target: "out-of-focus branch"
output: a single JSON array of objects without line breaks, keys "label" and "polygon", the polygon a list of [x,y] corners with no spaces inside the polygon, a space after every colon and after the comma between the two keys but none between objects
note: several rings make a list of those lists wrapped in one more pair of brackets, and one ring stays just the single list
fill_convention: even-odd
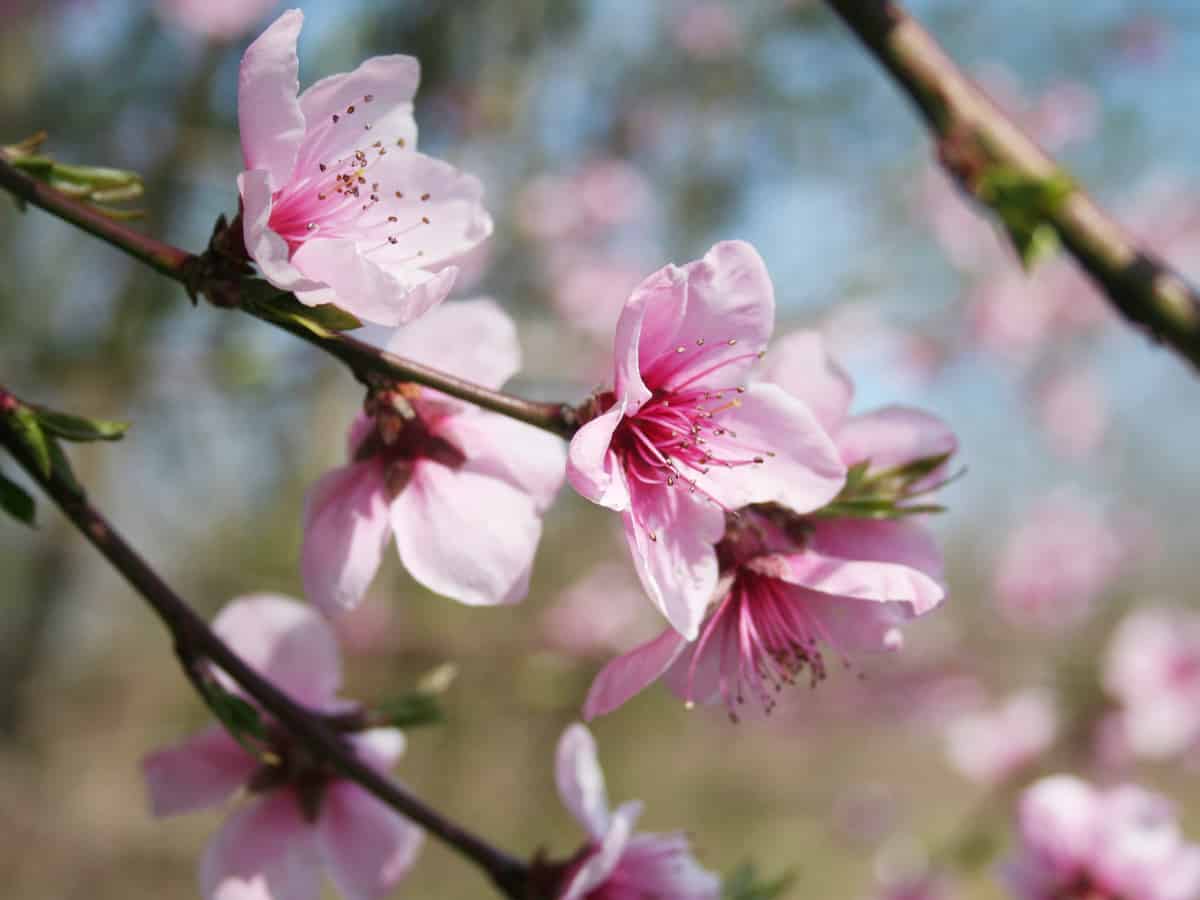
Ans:
[{"label": "out-of-focus branch", "polygon": [[197,685],[191,665],[198,660],[208,660],[225,672],[316,757],[458,851],[482,868],[506,897],[523,900],[530,897],[530,869],[523,862],[494,847],[425,804],[413,794],[359,759],[344,738],[320,715],[300,706],[249,666],[218,637],[192,608],[177,595],[90,503],[80,487],[56,468],[46,471],[14,424],[14,413],[29,408],[0,385],[0,443],[57,504],[67,517],[149,604],[171,634],[188,679]]},{"label": "out-of-focus branch", "polygon": [[[1062,175],[1062,169],[956,66],[932,37],[896,0],[825,0],[830,8],[844,21],[918,107],[939,145],[939,158],[953,176],[970,189],[982,167],[1001,165],[1032,179],[1048,181]],[[1138,244],[1082,190],[1075,188],[1045,215],[1065,246],[1127,320],[1139,326],[1200,368],[1200,294],[1165,262]]]},{"label": "out-of-focus branch", "polygon": [[315,331],[300,323],[271,316],[252,306],[240,307],[236,301],[242,286],[254,283],[252,279],[240,278],[230,281],[223,275],[219,284],[209,283],[208,267],[200,264],[202,258],[144,234],[20,172],[6,161],[0,158],[0,186],[22,202],[37,206],[105,241],[197,293],[206,293],[218,287],[223,299],[221,305],[233,305],[316,346],[346,364],[361,381],[374,387],[381,381],[417,383],[484,408],[564,436],[572,434],[578,424],[576,413],[569,404],[531,401],[485,387],[388,352],[350,336],[332,331]]}]

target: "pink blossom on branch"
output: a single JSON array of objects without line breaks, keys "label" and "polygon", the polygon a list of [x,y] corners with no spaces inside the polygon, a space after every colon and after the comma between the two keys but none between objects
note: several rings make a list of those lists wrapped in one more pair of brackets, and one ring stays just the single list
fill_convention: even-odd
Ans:
[{"label": "pink blossom on branch", "polygon": [[410,56],[373,57],[353,72],[326,77],[298,95],[297,41],[304,16],[296,9],[283,13],[245,52],[239,76],[239,123],[246,170],[239,177],[245,247],[268,281],[310,305],[334,303],[366,321],[395,326],[414,319],[444,299],[456,279],[455,261],[490,235],[493,223],[481,204],[482,189],[477,179],[415,150],[417,134],[411,106],[419,78],[419,64]]},{"label": "pink blossom on branch", "polygon": [[[320,871],[323,867],[341,894],[350,900],[373,900],[390,892],[410,868],[422,843],[422,831],[368,793],[312,759],[280,729],[267,722],[269,759],[254,756],[217,724],[179,743],[151,753],[141,763],[155,816],[168,816],[220,806],[239,794],[245,797],[206,847],[199,874],[202,895],[209,900],[316,900],[320,892]],[[327,623],[305,605],[280,596],[262,594],[238,598],[225,607],[212,624],[215,632],[247,663],[298,702],[319,712],[345,712],[346,702],[335,697],[342,679],[337,643]],[[404,750],[404,736],[399,730],[382,728],[359,733],[350,739],[359,756],[383,773],[390,769]]]},{"label": "pink blossom on branch", "polygon": [[[595,679],[583,710],[587,719],[610,712],[661,676],[687,702],[723,702],[735,719],[746,700],[770,712],[782,687],[795,682],[806,669],[813,684],[826,676],[825,649],[840,655],[897,649],[902,639],[897,626],[936,607],[943,598],[941,553],[923,525],[912,518],[895,519],[800,517],[777,506],[744,508],[726,518],[724,532],[715,546],[721,589],[712,593],[713,605],[693,641],[672,629],[611,662]],[[954,436],[938,419],[915,410],[895,406],[857,416],[847,416],[854,389],[847,376],[826,356],[818,334],[801,331],[782,340],[765,375],[776,382],[770,386],[807,407],[812,417],[831,435],[843,466],[869,462],[868,471],[888,471],[920,460],[946,458],[957,448]],[[925,480],[932,484],[940,477],[936,469]]]},{"label": "pink blossom on branch", "polygon": [[[307,597],[330,615],[357,606],[377,572],[388,536],[393,535],[402,563],[416,580],[431,590],[472,606],[517,602],[527,594],[531,565],[541,534],[541,518],[563,482],[566,455],[560,439],[534,427],[480,409],[430,389],[404,384],[396,394],[376,398],[376,418],[360,415],[349,432],[349,464],[327,473],[310,489],[305,508],[301,566]],[[498,388],[520,368],[520,351],[513,322],[490,299],[447,303],[393,336],[387,349],[491,388]]]},{"label": "pink blossom on branch", "polygon": [[279,4],[279,0],[158,0],[157,11],[165,18],[173,21],[204,37],[214,40],[231,41],[237,39],[260,23],[267,13]]},{"label": "pink blossom on branch", "polygon": [[599,766],[594,738],[582,724],[568,726],[559,742],[556,760],[556,778],[559,794],[565,806],[589,834],[589,842],[571,861],[563,874],[558,900],[701,900],[718,900],[721,881],[693,858],[686,835],[679,832],[667,834],[635,833],[634,828],[643,808],[641,801],[631,801],[610,812],[603,772]]},{"label": "pink blossom on branch", "polygon": [[1025,791],[1020,800],[1017,847],[1000,872],[1012,895],[1020,900],[1196,900],[1200,897],[1200,846],[1186,842],[1178,828],[1168,800],[1131,784],[1101,791],[1071,775],[1058,775],[1044,778]]},{"label": "pink blossom on branch", "polygon": [[774,324],[774,290],[761,258],[748,243],[728,242],[715,245],[703,259],[680,267],[669,265],[646,279],[632,292],[618,321],[614,345],[614,388],[593,398],[594,416],[581,427],[570,444],[567,478],[585,498],[621,513],[637,572],[653,602],[685,638],[694,638],[717,583],[718,570],[715,546],[724,531],[725,513],[751,503],[776,502],[803,513],[818,508],[834,497],[844,484],[845,468],[833,444],[805,405],[771,384],[744,385],[764,350]]},{"label": "pink blossom on branch", "polygon": [[1058,714],[1052,694],[1044,690],[1031,689],[1015,694],[994,710],[969,713],[949,722],[945,734],[947,756],[955,769],[973,781],[991,784],[1002,782],[1031,763],[1052,746],[1058,730]]}]

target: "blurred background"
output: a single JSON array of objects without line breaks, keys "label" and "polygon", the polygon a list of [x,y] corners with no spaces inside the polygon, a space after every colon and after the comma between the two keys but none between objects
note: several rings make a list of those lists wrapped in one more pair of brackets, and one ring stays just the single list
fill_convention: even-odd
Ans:
[{"label": "blurred background", "polygon": [[[936,412],[959,432],[967,474],[943,495],[951,510],[934,523],[946,549],[950,600],[910,628],[900,654],[855,661],[815,690],[797,686],[767,721],[732,725],[720,709],[690,711],[660,687],[594,724],[613,800],[645,799],[649,830],[689,829],[702,861],[723,873],[752,857],[766,873],[795,869],[793,897],[866,898],[937,863],[963,898],[1001,897],[990,874],[1008,839],[1013,794],[1038,771],[1072,770],[1104,782],[1132,777],[1175,798],[1193,835],[1200,835],[1194,747],[1200,724],[1195,665],[1179,677],[1197,728],[1166,746],[1138,739],[1117,633],[1131,612],[1185,623],[1195,602],[1196,378],[1183,363],[1118,322],[1066,259],[1049,260],[1028,277],[1000,238],[932,167],[929,144],[899,93],[820,3],[780,0],[523,0],[433,3],[303,2],[302,85],[381,53],[412,53],[424,67],[417,107],[422,149],[481,176],[497,229],[461,294],[494,296],[519,320],[526,363],[515,392],[575,402],[606,378],[611,327],[631,286],[664,263],[697,259],[719,238],[755,242],[774,276],[784,331],[818,328],[857,383],[856,409],[908,402]],[[18,394],[64,410],[134,422],[123,444],[73,448],[77,471],[95,499],[171,583],[208,615],[239,594],[267,590],[299,596],[299,521],[305,487],[343,454],[343,433],[363,398],[347,372],[303,344],[248,317],[190,305],[180,289],[45,214],[0,202],[0,378]],[[22,899],[194,897],[197,857],[220,814],[152,821],[137,766],[142,753],[194,731],[208,716],[180,674],[159,623],[47,503],[40,502],[36,531],[0,521],[0,884]],[[448,660],[459,666],[443,725],[414,732],[397,775],[435,805],[513,852],[569,854],[582,838],[553,793],[552,752],[600,664],[658,628],[635,585],[614,518],[565,491],[548,518],[529,599],[515,609],[469,610],[414,586],[390,552],[366,607],[338,625],[349,656],[347,696],[382,699],[410,689],[424,671]],[[140,170],[146,181],[144,228],[190,250],[202,249],[217,215],[237,209],[236,75],[242,49],[283,6],[261,1],[0,0],[0,144],[46,129],[57,159]],[[1102,0],[1086,4],[912,0],[910,7],[970,71],[1123,222],[1187,272],[1200,277],[1199,11],[1190,0]],[[477,872],[432,841],[397,896],[460,900],[491,895]]]}]

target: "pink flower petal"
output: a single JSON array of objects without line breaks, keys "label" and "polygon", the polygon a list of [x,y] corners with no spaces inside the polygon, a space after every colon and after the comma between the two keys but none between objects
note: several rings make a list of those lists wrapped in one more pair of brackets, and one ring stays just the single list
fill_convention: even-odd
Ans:
[{"label": "pink flower petal", "polygon": [[912,615],[922,615],[936,607],[944,597],[944,590],[938,582],[919,570],[903,565],[886,562],[838,559],[809,551],[786,558],[787,570],[779,574],[790,583],[834,596],[847,597],[882,603],[904,603],[909,607]]},{"label": "pink flower petal", "polygon": [[718,570],[714,546],[724,533],[724,512],[706,500],[698,500],[684,490],[671,488],[644,488],[639,486],[634,492],[630,510],[622,514],[626,538],[640,579],[650,598],[677,631],[690,641],[696,637],[706,609],[717,586]]},{"label": "pink flower petal", "polygon": [[838,494],[845,482],[846,468],[832,440],[805,405],[773,384],[753,384],[738,398],[739,406],[729,411],[721,423],[733,436],[747,465],[725,468],[714,464],[702,481],[706,489],[720,502],[731,509],[762,502],[776,502],[802,514],[824,506]]},{"label": "pink flower petal", "polygon": [[335,469],[325,474],[309,491],[304,510],[301,567],[307,598],[328,615],[336,615],[358,606],[380,566],[389,531],[390,520],[382,469],[376,461],[370,460]]},{"label": "pink flower petal", "polygon": [[248,253],[271,284],[281,290],[303,292],[313,292],[322,289],[323,285],[305,276],[290,260],[290,252],[286,241],[268,226],[272,209],[272,191],[269,174],[262,169],[242,172],[237,180],[242,207],[243,227],[243,239]]},{"label": "pink flower petal", "polygon": [[884,603],[847,596],[837,596],[796,586],[790,589],[794,602],[803,606],[806,615],[820,625],[820,635],[832,653],[884,653],[899,649],[903,637],[897,628],[913,616],[903,603]]},{"label": "pink flower petal", "polygon": [[693,858],[687,836],[682,833],[666,834],[637,834],[629,841],[619,865],[620,883],[636,885],[642,897],[668,898],[672,900],[718,900],[721,893],[721,880],[716,874],[705,869]]},{"label": "pink flower petal", "polygon": [[491,298],[444,303],[393,335],[386,346],[389,351],[401,356],[492,388],[499,388],[521,368],[521,353],[515,323]]},{"label": "pink flower petal", "polygon": [[625,414],[625,404],[619,403],[613,408],[583,425],[572,438],[568,450],[567,479],[575,490],[588,500],[617,511],[629,508],[630,495],[624,474],[610,448],[613,434]]},{"label": "pink flower petal", "polygon": [[803,330],[791,333],[775,342],[765,359],[758,376],[760,380],[775,384],[808,406],[821,426],[829,433],[834,434],[847,416],[853,397],[853,385],[848,375],[829,354],[820,333],[812,330]]},{"label": "pink flower petal", "polygon": [[[357,127],[329,128],[329,137],[323,142],[331,159],[351,154],[364,142],[363,128],[369,124],[371,141],[380,140],[389,148],[397,146],[399,140],[408,150],[416,150],[417,127],[413,117],[413,101],[420,79],[419,61],[410,56],[390,55],[369,58],[352,72],[325,77],[300,93],[299,104],[310,131],[332,120],[333,116],[345,117]],[[346,112],[353,106],[355,113]]]},{"label": "pink flower petal", "polygon": [[469,605],[489,605],[518,602],[527,593],[530,570],[541,532],[541,520],[529,495],[500,480],[462,469],[456,471],[438,463],[423,461],[416,464],[410,481],[392,504],[392,521],[401,560],[412,576],[429,589]]},{"label": "pink flower petal", "polygon": [[662,676],[689,646],[683,637],[672,628],[668,628],[658,637],[611,661],[602,669],[593,682],[583,708],[583,716],[587,721],[616,709]]},{"label": "pink flower petal", "polygon": [[618,808],[613,815],[608,829],[599,845],[593,853],[575,873],[565,891],[560,894],[559,900],[583,900],[590,892],[603,884],[612,874],[619,864],[633,833],[633,828],[642,811],[642,803],[632,800]]},{"label": "pink flower petal", "polygon": [[566,452],[562,439],[548,432],[497,414],[469,411],[449,418],[439,425],[439,433],[462,451],[468,457],[463,469],[502,481],[528,494],[539,514],[546,511],[562,486],[566,467]]},{"label": "pink flower petal", "polygon": [[299,703],[319,709],[331,704],[341,683],[341,665],[336,639],[328,623],[309,606],[281,596],[266,594],[242,596],[224,607],[212,624],[213,630],[248,664]]},{"label": "pink flower petal", "polygon": [[156,751],[144,757],[141,765],[149,792],[152,814],[159,817],[195,811],[223,803],[247,780],[258,766],[257,761],[232,739],[222,726],[215,725],[179,743]]},{"label": "pink flower petal", "polygon": [[357,755],[378,771],[389,772],[403,754],[406,747],[406,738],[403,732],[395,728],[375,728],[357,733],[350,739]]},{"label": "pink flower petal", "polygon": [[[847,465],[852,465],[870,459],[872,469],[879,470],[906,464],[916,460],[956,452],[958,445],[957,438],[945,423],[936,417],[919,410],[898,406],[890,406],[848,419],[836,435],[837,444]],[[941,479],[940,473],[934,473],[929,480]]]},{"label": "pink flower petal", "polygon": [[289,791],[280,791],[268,795],[232,814],[210,842],[201,859],[199,876],[202,895],[208,900],[316,900],[320,887],[320,875],[312,828],[303,821],[294,795]]},{"label": "pink flower petal", "polygon": [[296,46],[304,15],[298,10],[289,10],[281,15],[246,51],[239,70],[238,103],[239,127],[246,169],[267,171],[271,188],[277,190],[289,181],[305,131],[305,122],[297,97],[299,88]]},{"label": "pink flower petal", "polygon": [[316,829],[316,841],[327,869],[338,891],[348,900],[375,900],[391,891],[403,878],[414,863],[423,841],[423,831],[358,786],[348,782],[335,782],[325,792]]},{"label": "pink flower petal", "polygon": [[921,523],[910,519],[880,520],[846,519],[820,519],[814,522],[810,546],[816,552],[827,556],[898,564],[923,573],[941,583],[944,573],[944,560],[940,549],[931,532]]},{"label": "pink flower petal", "polygon": [[610,826],[610,815],[604,777],[598,761],[595,741],[588,729],[577,723],[568,727],[560,739],[556,754],[556,781],[559,794],[564,805],[592,837],[598,840],[604,837]]}]

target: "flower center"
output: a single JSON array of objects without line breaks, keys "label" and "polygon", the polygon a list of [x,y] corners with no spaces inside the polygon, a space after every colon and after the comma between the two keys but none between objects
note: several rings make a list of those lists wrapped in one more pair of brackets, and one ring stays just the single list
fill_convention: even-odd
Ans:
[{"label": "flower center", "polygon": [[714,661],[719,681],[716,685],[733,721],[738,721],[737,707],[749,700],[757,700],[767,714],[771,713],[777,702],[775,697],[784,687],[797,683],[799,676],[807,667],[813,687],[826,678],[827,670],[820,645],[835,646],[828,633],[816,617],[791,595],[786,584],[775,578],[742,568],[738,570],[727,592],[702,629],[690,661],[687,676],[686,700],[690,704],[696,700],[696,679],[702,657]]}]

